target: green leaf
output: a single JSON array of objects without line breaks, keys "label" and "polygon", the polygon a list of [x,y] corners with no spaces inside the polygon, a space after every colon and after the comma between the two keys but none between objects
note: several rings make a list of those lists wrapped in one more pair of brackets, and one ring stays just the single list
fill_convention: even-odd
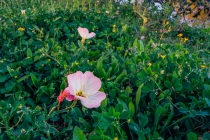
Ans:
[{"label": "green leaf", "polygon": [[151,92],[151,90],[148,86],[144,85],[141,89],[142,93],[147,93]]},{"label": "green leaf", "polygon": [[129,106],[130,117],[131,119],[134,115],[135,113],[135,107],[133,103],[131,102],[130,101]]},{"label": "green leaf", "polygon": [[127,75],[127,71],[126,70],[122,70],[124,71],[119,75],[117,77],[114,82],[115,83],[119,82],[119,80],[122,80],[124,76],[125,77]]},{"label": "green leaf", "polygon": [[117,99],[118,103],[122,105],[123,107],[123,111],[127,111],[128,109],[128,108],[125,102],[121,100],[118,98]]},{"label": "green leaf", "polygon": [[156,129],[159,121],[162,117],[163,116],[167,113],[167,109],[164,108],[160,106],[156,109],[155,113],[155,117],[154,120],[155,118],[154,123],[154,127],[155,125]]},{"label": "green leaf", "polygon": [[13,73],[15,71],[8,66],[7,67],[7,71],[9,72],[10,76],[14,77],[13,76]]},{"label": "green leaf", "polygon": [[32,58],[32,54],[33,56],[31,49],[29,47],[27,50],[27,57],[28,57]]},{"label": "green leaf", "polygon": [[17,80],[17,83],[21,82],[29,77],[30,77],[30,75],[26,75],[22,77]]},{"label": "green leaf", "polygon": [[167,88],[171,88],[172,87],[172,83],[169,81],[165,81],[164,84]]},{"label": "green leaf", "polygon": [[38,80],[33,73],[30,73],[31,79],[33,83],[33,84],[36,88],[38,84]]},{"label": "green leaf", "polygon": [[136,99],[135,103],[136,107],[136,112],[138,112],[139,104],[141,96],[141,90],[144,84],[141,84],[138,88],[137,92],[136,93]]},{"label": "green leaf", "polygon": [[204,90],[203,93],[203,98],[208,98],[210,101],[210,90]]},{"label": "green leaf", "polygon": [[210,85],[204,84],[205,91],[206,90],[210,90]]},{"label": "green leaf", "polygon": [[98,60],[96,68],[100,77],[106,77],[106,73],[103,67],[103,59],[101,56]]},{"label": "green leaf", "polygon": [[87,140],[87,139],[84,133],[76,126],[73,131],[73,140]]},{"label": "green leaf", "polygon": [[164,128],[168,125],[172,118],[174,113],[174,109],[172,105],[170,103],[170,114],[168,116],[167,120],[165,122],[163,127],[162,128],[161,132],[163,132]]},{"label": "green leaf", "polygon": [[129,111],[125,111],[120,114],[120,119],[129,119],[130,115]]},{"label": "green leaf", "polygon": [[174,89],[177,91],[181,91],[183,87],[181,83],[180,83],[178,80],[174,86]]},{"label": "green leaf", "polygon": [[143,132],[142,133],[142,129],[141,131],[139,127],[136,123],[129,123],[129,127],[132,131],[138,135],[138,140],[146,140],[146,139]]},{"label": "green leaf", "polygon": [[30,139],[30,135],[21,135],[19,138],[19,140],[29,140]]},{"label": "green leaf", "polygon": [[148,124],[149,120],[147,116],[141,115],[139,121],[140,126],[142,129]]},{"label": "green leaf", "polygon": [[0,83],[2,83],[9,79],[10,77],[10,75],[8,74],[4,74],[0,73],[0,78],[1,76],[0,81]]},{"label": "green leaf", "polygon": [[187,134],[187,139],[190,140],[197,140],[197,135],[195,133],[191,132]]},{"label": "green leaf", "polygon": [[138,48],[140,51],[140,52],[144,52],[144,45],[142,41],[140,39],[139,43]]},{"label": "green leaf", "polygon": [[210,140],[210,133],[206,132],[204,133],[202,138],[204,139],[202,140]]}]

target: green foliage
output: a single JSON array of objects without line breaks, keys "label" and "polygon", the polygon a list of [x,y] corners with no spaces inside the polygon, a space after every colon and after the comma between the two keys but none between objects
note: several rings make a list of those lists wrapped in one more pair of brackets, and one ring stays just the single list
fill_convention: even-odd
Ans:
[{"label": "green foliage", "polygon": [[[115,139],[124,140],[145,140],[166,139],[171,140],[190,139],[209,139],[210,97],[210,73],[209,28],[203,29],[185,27],[180,31],[176,22],[169,19],[171,9],[170,5],[165,4],[166,10],[156,12],[154,7],[146,9],[149,5],[145,2],[138,12],[145,16],[148,20],[145,26],[141,26],[143,22],[141,17],[132,11],[134,7],[128,4],[120,5],[109,0],[105,1],[98,1],[86,0],[82,2],[78,0],[70,1],[25,1],[20,4],[19,2],[6,0],[1,3],[0,18],[0,51],[0,132],[0,139],[51,139],[98,140],[102,139],[107,140]],[[66,75],[77,71],[90,71],[102,80],[102,86],[100,90],[106,93],[107,97],[98,109],[87,109],[79,103],[73,108],[69,110],[62,110],[72,104],[66,100],[60,104],[60,111],[56,107],[58,103],[56,99],[60,92],[67,87]],[[96,33],[96,37],[86,40],[83,45],[77,31],[77,27],[85,27]],[[188,38],[188,42],[183,42],[176,34],[182,33],[184,37]],[[171,26],[173,31],[162,33]],[[25,9],[27,14],[20,14]],[[163,24],[169,20],[169,24]]]}]

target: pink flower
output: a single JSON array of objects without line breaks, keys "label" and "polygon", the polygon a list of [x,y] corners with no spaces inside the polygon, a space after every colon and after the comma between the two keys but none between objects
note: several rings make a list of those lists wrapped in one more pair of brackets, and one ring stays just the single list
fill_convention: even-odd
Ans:
[{"label": "pink flower", "polygon": [[89,33],[89,30],[86,28],[82,28],[80,27],[77,29],[79,33],[82,38],[82,42],[86,41],[85,40],[85,39],[89,39],[95,36],[96,34],[93,32]]},{"label": "pink flower", "polygon": [[68,78],[68,87],[64,90],[69,94],[66,98],[66,100],[71,101],[75,99],[80,100],[82,104],[83,105],[88,108],[95,108],[99,107],[102,101],[106,98],[106,94],[103,92],[97,91],[100,89],[101,85],[101,80],[93,75],[93,73],[88,71],[83,74],[81,71],[77,71],[76,73],[68,75],[67,80]]},{"label": "pink flower", "polygon": [[60,102],[64,102],[63,101],[65,97],[67,100],[74,100],[75,99],[74,96],[70,95],[68,89],[64,89],[66,90],[60,92],[59,97],[58,95],[57,99],[60,105]]}]

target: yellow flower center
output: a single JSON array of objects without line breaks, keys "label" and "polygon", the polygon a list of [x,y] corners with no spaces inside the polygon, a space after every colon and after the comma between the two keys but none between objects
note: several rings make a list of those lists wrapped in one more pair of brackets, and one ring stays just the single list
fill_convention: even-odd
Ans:
[{"label": "yellow flower center", "polygon": [[76,96],[84,97],[85,99],[86,96],[84,92],[82,91],[78,91],[76,94]]}]

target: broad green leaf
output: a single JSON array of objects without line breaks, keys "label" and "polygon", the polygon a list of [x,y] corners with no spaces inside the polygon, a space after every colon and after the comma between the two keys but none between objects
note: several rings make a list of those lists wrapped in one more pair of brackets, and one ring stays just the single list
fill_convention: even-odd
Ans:
[{"label": "broad green leaf", "polygon": [[32,58],[32,54],[33,56],[31,49],[29,47],[27,50],[27,57],[28,57]]},{"label": "broad green leaf", "polygon": [[142,130],[147,124],[148,124],[149,120],[147,116],[141,115],[139,121],[139,123]]},{"label": "broad green leaf", "polygon": [[148,86],[144,85],[141,89],[142,93],[147,93],[151,92],[151,90]]},{"label": "broad green leaf", "polygon": [[129,111],[125,111],[120,114],[120,119],[129,119],[130,115]]},{"label": "broad green leaf", "polygon": [[123,111],[128,111],[128,108],[125,102],[118,98],[117,99],[118,103],[122,105],[123,107]]},{"label": "broad green leaf", "polygon": [[175,85],[174,86],[175,91],[181,91],[183,87],[181,83],[179,82],[181,81],[177,81]]},{"label": "broad green leaf", "polygon": [[172,83],[169,81],[165,81],[164,84],[167,88],[171,88],[172,87]]},{"label": "broad green leaf", "polygon": [[76,126],[73,131],[73,140],[87,140],[87,139],[84,133]]},{"label": "broad green leaf", "polygon": [[187,134],[187,139],[190,140],[197,140],[197,135],[193,132],[191,132]]},{"label": "broad green leaf", "polygon": [[10,77],[10,75],[8,74],[4,74],[0,73],[0,83],[2,83],[9,79]]},{"label": "broad green leaf", "polygon": [[206,90],[210,90],[210,85],[204,84],[205,91]]},{"label": "broad green leaf", "polygon": [[141,90],[144,84],[141,84],[138,88],[138,89],[136,93],[136,99],[135,104],[136,108],[136,112],[138,112],[139,106],[141,95]]},{"label": "broad green leaf", "polygon": [[202,140],[210,140],[210,133],[206,132],[204,133],[202,138],[204,139]]},{"label": "broad green leaf", "polygon": [[206,98],[210,100],[210,90],[204,90],[203,93],[203,98]]}]

